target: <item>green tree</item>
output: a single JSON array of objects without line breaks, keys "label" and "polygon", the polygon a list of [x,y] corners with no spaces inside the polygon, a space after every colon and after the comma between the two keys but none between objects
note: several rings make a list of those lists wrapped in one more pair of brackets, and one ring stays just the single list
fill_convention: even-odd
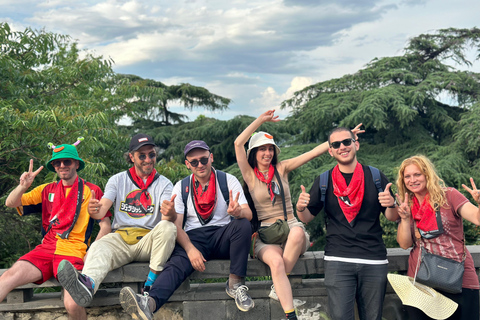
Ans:
[{"label": "green tree", "polygon": [[[450,29],[441,29],[431,34],[422,34],[410,40],[403,55],[373,59],[366,67],[353,74],[315,84],[295,93],[293,98],[282,102],[282,108],[292,107],[292,112],[288,121],[290,127],[299,131],[299,138],[306,142],[324,141],[332,128],[338,126],[352,127],[361,122],[365,125],[366,133],[360,136],[359,162],[379,167],[393,182],[396,178],[396,167],[407,157],[419,153],[427,155],[436,165],[437,170],[448,186],[456,187],[462,192],[461,183],[467,183],[470,176],[480,182],[480,168],[478,157],[480,150],[480,111],[479,95],[480,91],[480,74],[468,70],[462,71],[451,66],[451,60],[468,69],[473,63],[466,58],[471,49],[476,51],[475,61],[480,57],[480,29]],[[479,233],[468,223],[467,232],[470,241],[476,241]],[[332,167],[334,163],[329,163],[316,169],[317,174]],[[310,185],[316,175],[303,182]],[[393,228],[387,222],[386,229]]]},{"label": "green tree", "polygon": [[173,103],[177,103],[182,105],[189,110],[199,107],[209,110],[226,110],[231,100],[227,98],[214,94],[204,88],[185,83],[168,86],[161,82],[149,79],[143,79],[134,75],[117,75],[119,85],[117,91],[123,96],[129,97],[123,107],[118,109],[118,114],[121,116],[125,115],[131,118],[135,127],[152,128],[179,123],[184,123],[188,117],[183,114],[172,112],[168,107]]},{"label": "green tree", "polygon": [[[79,153],[86,163],[86,168],[80,173],[81,177],[102,187],[109,175],[124,166],[118,146],[127,144],[126,139],[119,135],[111,114],[107,111],[113,109],[120,97],[112,94],[111,81],[113,74],[110,61],[78,51],[77,44],[68,37],[44,31],[38,31],[28,28],[21,32],[12,31],[7,23],[0,23],[0,111],[0,200],[2,204],[2,213],[0,217],[0,242],[2,246],[0,263],[9,263],[38,243],[40,227],[39,220],[33,217],[18,219],[14,210],[3,207],[6,197],[17,184],[21,173],[28,169],[29,159],[34,159],[35,167],[43,165],[51,157],[52,149],[47,147],[48,142],[58,145],[64,143],[72,144],[81,136],[86,138],[78,147]],[[36,177],[35,185],[57,180],[54,174],[45,169]],[[22,228],[18,227],[22,222],[26,223]]]}]

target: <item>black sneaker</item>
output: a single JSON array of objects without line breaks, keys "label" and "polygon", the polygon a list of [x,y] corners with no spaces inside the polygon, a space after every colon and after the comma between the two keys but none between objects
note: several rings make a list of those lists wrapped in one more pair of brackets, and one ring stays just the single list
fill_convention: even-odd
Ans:
[{"label": "black sneaker", "polygon": [[73,299],[79,306],[86,307],[90,304],[93,298],[94,291],[93,286],[93,282],[91,278],[87,276],[82,274],[67,260],[62,260],[59,265],[57,269],[57,276],[58,280],[64,289],[71,295]]},{"label": "black sneaker", "polygon": [[133,319],[140,320],[153,320],[153,313],[150,309],[149,303],[149,299],[153,299],[147,295],[143,295],[137,294],[129,287],[125,287],[121,290],[119,299],[120,303],[125,312],[130,315]]},{"label": "black sneaker", "polygon": [[247,292],[249,290],[247,286],[239,284],[234,286],[234,288],[230,288],[228,280],[227,279],[226,288],[226,292],[230,297],[235,299],[235,302],[238,309],[245,312],[251,310],[254,306],[254,302]]}]

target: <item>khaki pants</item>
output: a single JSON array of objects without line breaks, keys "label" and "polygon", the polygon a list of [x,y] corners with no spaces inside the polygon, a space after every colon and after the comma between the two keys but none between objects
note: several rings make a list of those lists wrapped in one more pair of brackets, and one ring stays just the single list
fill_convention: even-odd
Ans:
[{"label": "khaki pants", "polygon": [[176,238],[176,226],[171,221],[162,220],[136,244],[130,245],[124,242],[120,234],[116,233],[111,233],[94,242],[89,250],[82,273],[92,278],[95,282],[95,292],[97,291],[108,272],[134,261],[150,261],[149,268],[155,271],[162,271],[165,264],[169,258],[175,246]]}]

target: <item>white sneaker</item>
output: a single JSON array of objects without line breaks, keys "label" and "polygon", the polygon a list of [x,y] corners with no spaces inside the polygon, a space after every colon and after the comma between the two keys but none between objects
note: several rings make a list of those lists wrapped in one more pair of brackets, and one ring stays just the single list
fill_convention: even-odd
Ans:
[{"label": "white sneaker", "polygon": [[274,300],[279,301],[279,299],[276,293],[274,285],[272,283],[270,294],[269,292],[269,297]]}]

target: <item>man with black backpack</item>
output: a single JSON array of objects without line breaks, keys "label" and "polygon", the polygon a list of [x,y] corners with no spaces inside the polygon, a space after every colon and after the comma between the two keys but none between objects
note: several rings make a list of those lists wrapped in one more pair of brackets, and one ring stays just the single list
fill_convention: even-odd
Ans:
[{"label": "man with black backpack", "polygon": [[382,229],[380,225],[380,214],[384,213],[387,219],[395,222],[398,218],[398,210],[387,179],[378,169],[360,164],[357,160],[356,153],[359,148],[359,143],[354,134],[347,128],[339,127],[331,132],[328,139],[330,155],[337,160],[337,166],[316,178],[308,194],[303,186],[296,206],[298,216],[303,222],[309,223],[323,208],[327,219],[327,230],[325,252],[325,282],[328,298],[328,311],[333,320],[351,320],[355,318],[354,306],[357,301],[359,318],[363,320],[381,320],[387,280],[387,269],[388,263],[385,246],[382,239]]},{"label": "man with black backpack", "polygon": [[246,273],[251,237],[251,227],[250,222],[252,215],[239,182],[234,176],[216,170],[212,167],[213,155],[204,141],[194,140],[187,144],[184,150],[185,164],[193,173],[175,185],[173,191],[177,218],[175,223],[177,227],[177,243],[169,260],[151,288],[148,296],[137,295],[130,287],[123,288],[120,294],[120,302],[125,311],[135,319],[152,319],[154,313],[164,304],[187,277],[196,270],[201,272],[205,270],[205,262],[214,259],[230,259],[230,274],[226,286],[226,293],[235,300],[237,307],[242,311],[248,311],[254,307],[254,302],[248,294],[248,288],[243,284]]}]

